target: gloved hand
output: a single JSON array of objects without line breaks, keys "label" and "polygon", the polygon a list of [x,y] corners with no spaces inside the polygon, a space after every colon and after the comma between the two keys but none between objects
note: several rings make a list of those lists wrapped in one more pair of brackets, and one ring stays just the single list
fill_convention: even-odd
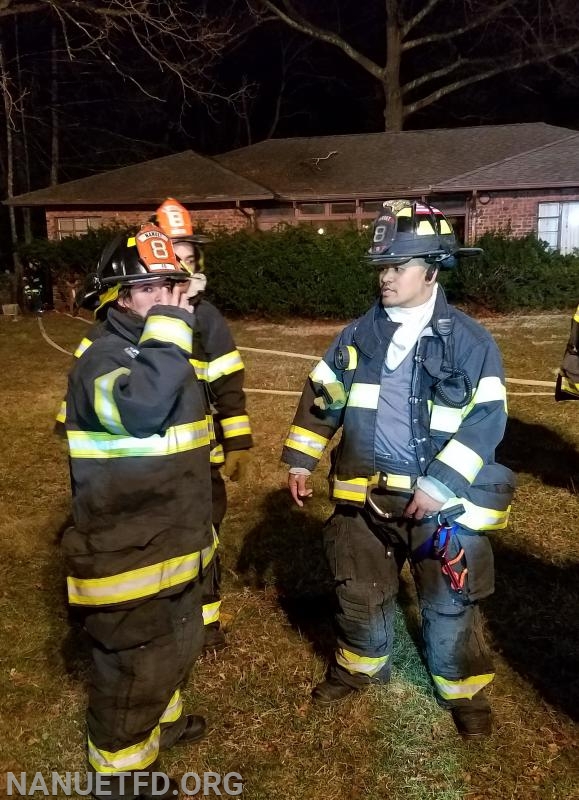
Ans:
[{"label": "gloved hand", "polygon": [[244,480],[247,475],[250,454],[248,450],[237,450],[233,451],[229,451],[225,453],[225,460],[223,468],[223,474],[231,480],[235,482]]},{"label": "gloved hand", "polygon": [[322,410],[338,410],[342,408],[346,405],[347,398],[343,384],[339,382],[332,382],[321,386],[320,393],[314,400],[314,405]]},{"label": "gloved hand", "polygon": [[206,276],[202,273],[194,273],[189,280],[189,284],[187,289],[186,294],[188,298],[194,298],[199,294],[205,291],[207,282]]}]

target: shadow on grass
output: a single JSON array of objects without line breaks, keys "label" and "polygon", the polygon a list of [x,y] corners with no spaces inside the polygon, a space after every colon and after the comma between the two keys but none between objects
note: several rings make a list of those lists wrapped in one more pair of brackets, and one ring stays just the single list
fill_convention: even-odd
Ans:
[{"label": "shadow on grass", "polygon": [[495,540],[494,547],[496,566],[496,593],[484,602],[484,610],[488,625],[493,637],[495,647],[516,671],[531,683],[544,699],[566,713],[574,720],[579,721],[579,564],[555,565],[525,553],[517,551]]},{"label": "shadow on grass", "polygon": [[319,519],[309,516],[307,510],[293,507],[287,489],[269,492],[263,504],[263,518],[245,537],[237,562],[237,569],[244,577],[248,584],[257,588],[274,585],[278,592],[280,605],[286,614],[290,624],[310,641],[318,654],[326,658],[330,657],[334,650],[335,640],[332,622],[335,608],[334,584],[323,552],[322,539],[322,523]]},{"label": "shadow on grass", "polygon": [[59,586],[57,591],[48,593],[50,608],[50,616],[53,621],[53,631],[47,645],[52,655],[54,651],[54,641],[60,640],[60,656],[65,672],[73,679],[86,684],[91,661],[89,638],[83,628],[83,611],[71,608],[68,604],[66,585],[66,571],[60,548],[64,532],[74,523],[70,514],[54,532],[53,545],[50,557],[44,566],[46,585]]},{"label": "shadow on grass", "polygon": [[514,471],[533,474],[545,484],[574,491],[579,491],[579,451],[555,431],[539,424],[525,422],[512,416],[508,421],[505,436],[497,451],[497,461],[504,464]]}]

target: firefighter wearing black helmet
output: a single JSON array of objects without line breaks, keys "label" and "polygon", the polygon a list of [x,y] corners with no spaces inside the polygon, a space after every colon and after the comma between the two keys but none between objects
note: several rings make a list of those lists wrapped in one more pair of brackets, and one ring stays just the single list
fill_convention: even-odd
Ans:
[{"label": "firefighter wearing black helmet", "polygon": [[337,647],[327,678],[313,690],[313,701],[322,704],[337,702],[373,683],[388,683],[391,669],[394,611],[399,572],[405,561],[409,562],[418,592],[426,659],[439,703],[452,712],[458,732],[465,737],[487,736],[491,730],[491,712],[485,688],[494,678],[491,658],[483,639],[478,602],[494,591],[492,551],[486,533],[506,527],[513,490],[512,472],[494,461],[494,450],[503,437],[506,420],[506,394],[500,354],[489,332],[449,304],[437,280],[438,270],[454,266],[460,257],[481,251],[459,247],[449,222],[437,208],[413,200],[386,201],[376,222],[367,264],[379,272],[380,298],[363,316],[345,328],[309,376],[283,450],[283,460],[290,466],[289,489],[299,507],[311,493],[306,481],[333,436],[341,429],[341,441],[332,455],[331,485],[336,507],[324,530],[325,551],[336,582],[338,609],[336,617]]},{"label": "firefighter wearing black helmet", "polygon": [[92,283],[103,319],[100,334],[77,359],[69,375],[65,421],[70,458],[74,526],[63,537],[69,604],[82,614],[84,626],[91,639],[92,666],[87,717],[88,755],[92,775],[108,775],[102,797],[125,798],[175,797],[176,783],[161,787],[152,781],[160,751],[177,743],[202,739],[206,727],[202,717],[184,714],[181,689],[203,644],[200,577],[209,570],[217,546],[211,523],[210,440],[202,391],[191,364],[194,319],[189,299],[190,276],[178,264],[169,239],[156,227],[148,224],[133,236],[119,236],[106,248]]}]

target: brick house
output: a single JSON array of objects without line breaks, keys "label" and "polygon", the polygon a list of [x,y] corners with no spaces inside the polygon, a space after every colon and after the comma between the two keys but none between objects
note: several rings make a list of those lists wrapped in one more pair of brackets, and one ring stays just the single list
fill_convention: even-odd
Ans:
[{"label": "brick house", "polygon": [[360,228],[369,225],[384,198],[398,196],[424,198],[436,205],[452,219],[461,238],[469,243],[488,230],[507,229],[516,235],[532,232],[565,253],[579,246],[579,132],[542,123],[269,140],[208,159],[188,151],[22,195],[11,200],[14,206],[43,206],[50,238],[83,234],[87,229],[116,221],[138,224],[148,218],[164,197],[174,196],[189,208],[194,219],[208,229],[217,227],[267,229],[284,224],[306,223],[314,226],[322,233],[333,227],[353,224]]}]

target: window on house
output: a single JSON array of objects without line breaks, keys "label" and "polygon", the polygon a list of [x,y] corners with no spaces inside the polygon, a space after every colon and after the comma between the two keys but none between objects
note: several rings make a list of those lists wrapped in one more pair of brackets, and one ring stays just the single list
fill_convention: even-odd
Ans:
[{"label": "window on house", "polygon": [[563,254],[570,253],[579,248],[579,201],[558,203],[552,202],[539,203],[538,208],[537,237],[546,242],[551,249],[557,249]]},{"label": "window on house", "polygon": [[300,215],[312,216],[319,215],[325,215],[325,203],[298,203],[297,205]]},{"label": "window on house", "polygon": [[256,208],[256,216],[266,219],[283,217],[294,216],[294,210],[293,205],[281,205],[277,206],[267,206],[259,208]]},{"label": "window on house", "polygon": [[383,206],[383,201],[364,201],[362,204],[362,213],[370,213],[375,215],[382,210]]},{"label": "window on house", "polygon": [[57,233],[59,239],[70,237],[78,237],[86,234],[90,230],[95,230],[101,227],[103,220],[99,217],[79,217],[77,218],[69,217],[57,218]]},{"label": "window on house", "polygon": [[332,215],[356,215],[356,204],[354,200],[350,202],[336,202],[330,204],[330,211]]}]

